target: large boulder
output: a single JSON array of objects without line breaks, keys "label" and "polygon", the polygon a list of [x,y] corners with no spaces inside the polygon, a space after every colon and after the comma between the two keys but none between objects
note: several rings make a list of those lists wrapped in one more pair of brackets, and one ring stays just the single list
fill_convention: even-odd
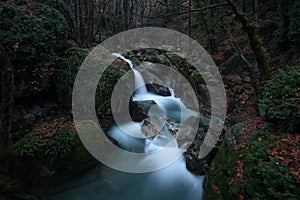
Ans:
[{"label": "large boulder", "polygon": [[147,100],[149,101],[131,101],[129,105],[129,109],[132,120],[136,122],[140,122],[146,118],[148,117],[148,112],[151,106],[156,105],[155,101],[151,100]]}]

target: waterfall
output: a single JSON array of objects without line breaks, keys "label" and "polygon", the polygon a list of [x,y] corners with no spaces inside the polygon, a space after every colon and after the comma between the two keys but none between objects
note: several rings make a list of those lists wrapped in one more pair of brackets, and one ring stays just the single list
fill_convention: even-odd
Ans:
[{"label": "waterfall", "polygon": [[119,53],[114,53],[112,54],[119,58],[123,60],[128,63],[132,70],[133,70],[135,78],[135,94],[145,94],[147,93],[147,89],[143,78],[139,71],[138,71],[135,69],[134,68],[133,62],[130,60],[126,58],[122,55]]},{"label": "waterfall", "polygon": [[[82,200],[88,199],[93,200],[103,199],[108,200],[117,200],[121,199],[126,200],[151,200],[155,199],[170,200],[202,200],[202,187],[204,176],[196,176],[187,170],[185,158],[183,155],[181,157],[166,167],[159,170],[148,173],[133,174],[118,171],[102,165],[82,175],[61,183],[57,188],[56,192],[48,197],[52,200],[77,199]],[[163,128],[164,135],[158,134],[153,138],[149,139],[145,137],[135,137],[132,135],[142,135],[142,122],[126,123],[119,125],[112,125],[107,134],[116,141],[119,147],[127,151],[139,153],[150,153],[167,147],[176,148],[180,151],[176,140],[169,130],[166,124]],[[165,110],[168,117],[180,122],[185,120],[192,116],[199,116],[198,112],[188,109],[175,94],[172,88],[169,88],[172,96],[162,96],[151,93],[147,91],[143,77],[134,67],[133,62],[118,53],[114,53],[114,55],[127,62],[133,71],[135,76],[135,93],[133,97],[134,101],[154,100],[158,105]],[[158,166],[163,157],[158,160],[154,160]],[[123,131],[129,131],[136,134],[127,134]],[[147,154],[144,157],[147,159]],[[51,191],[51,188],[47,190]]]}]

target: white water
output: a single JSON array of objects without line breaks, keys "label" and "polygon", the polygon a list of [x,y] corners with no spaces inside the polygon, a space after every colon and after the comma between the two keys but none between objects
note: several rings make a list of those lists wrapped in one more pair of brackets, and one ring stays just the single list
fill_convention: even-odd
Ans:
[{"label": "white water", "polygon": [[161,96],[148,92],[143,78],[141,74],[135,69],[132,61],[126,58],[122,55],[119,53],[113,53],[115,56],[123,60],[128,63],[128,64],[134,72],[135,78],[135,93],[133,97],[133,101],[142,101],[153,100],[157,103],[156,104],[165,109],[167,112],[168,117],[169,117],[179,122],[180,121],[184,121],[188,119],[188,118],[192,116],[196,117],[200,114],[199,113],[187,108],[180,100],[180,99],[175,97],[174,89],[170,88],[169,89],[171,96]]},{"label": "white water", "polygon": [[[170,165],[162,169],[148,173],[134,174],[117,171],[102,165],[84,174],[67,181],[53,188],[49,188],[50,199],[57,200],[73,199],[78,200],[152,200],[202,200],[202,187],[204,176],[195,176],[186,169],[185,157],[181,156],[180,158]],[[113,124],[108,133],[109,136],[118,142],[118,146],[125,150],[140,153],[158,151],[164,148],[167,144],[174,148],[178,148],[177,140],[170,133],[166,125],[164,126],[162,132],[165,134],[157,134],[154,139],[148,139],[144,137],[135,137],[131,135],[143,135],[141,129],[142,123],[137,122],[135,123],[125,123],[118,126]],[[119,54],[115,53],[116,56],[126,61],[134,71],[135,77],[135,88],[139,90],[135,94],[133,99],[141,101],[146,100],[153,100],[166,111],[168,117],[172,118],[178,121],[183,121],[187,119],[191,116],[197,116],[198,112],[193,111],[184,106],[180,99],[176,98],[172,89],[170,89],[172,95],[168,97],[164,97],[147,92],[143,78],[139,72],[133,68],[132,62]],[[126,134],[123,130],[134,133],[132,134]]]},{"label": "white water", "polygon": [[112,54],[119,58],[123,60],[128,63],[132,70],[133,70],[135,78],[135,88],[136,92],[134,93],[139,94],[143,94],[147,93],[147,89],[142,76],[135,68],[134,70],[134,66],[132,61],[126,58],[122,55],[119,53],[114,53]]}]

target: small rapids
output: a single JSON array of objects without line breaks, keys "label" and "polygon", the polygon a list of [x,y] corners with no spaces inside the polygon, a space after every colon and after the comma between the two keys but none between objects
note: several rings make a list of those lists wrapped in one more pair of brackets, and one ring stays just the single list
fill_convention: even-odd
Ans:
[{"label": "small rapids", "polygon": [[[177,160],[166,167],[152,172],[135,174],[117,171],[101,164],[95,168],[82,174],[56,184],[48,189],[49,195],[49,199],[56,200],[64,200],[68,199],[81,200],[152,200],[156,199],[167,200],[198,200],[202,199],[202,187],[204,176],[197,176],[193,174],[186,169],[186,163],[185,158],[182,154]],[[162,130],[154,137],[150,139],[145,136],[142,131],[143,122],[116,124],[112,125],[107,135],[115,140],[120,148],[129,151],[139,153],[149,153],[159,151],[165,148],[176,148],[180,151],[175,137],[169,131],[167,125],[163,125]],[[112,54],[128,63],[134,72],[135,78],[135,93],[133,97],[133,101],[139,101],[154,100],[157,104],[165,110],[167,116],[179,122],[186,120],[192,116],[198,117],[199,113],[189,109],[175,96],[174,91],[170,87],[171,96],[162,96],[148,92],[141,74],[134,67],[132,61],[118,53]],[[156,160],[157,164],[159,164],[160,160]],[[130,134],[125,133],[130,132]]]}]

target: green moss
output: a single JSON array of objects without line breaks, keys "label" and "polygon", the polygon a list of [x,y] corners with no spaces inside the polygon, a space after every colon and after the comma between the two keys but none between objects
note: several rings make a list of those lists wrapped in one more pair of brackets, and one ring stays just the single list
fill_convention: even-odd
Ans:
[{"label": "green moss", "polygon": [[206,178],[204,187],[205,193],[205,199],[237,199],[239,194],[235,192],[239,190],[239,185],[232,185],[234,186],[229,188],[227,184],[231,179],[234,175],[235,171],[233,167],[237,162],[240,159],[238,151],[233,151],[224,141],[216,156],[211,164],[209,173]]},{"label": "green moss", "polygon": [[69,164],[71,167],[72,168],[76,170],[76,172],[80,172],[99,164],[99,160],[98,162],[87,150],[83,145],[84,144],[80,143],[74,147],[70,155],[70,160]]},{"label": "green moss", "polygon": [[[245,199],[299,199],[300,196],[297,184],[291,173],[287,165],[280,163],[276,157],[270,155],[268,152],[270,150],[272,142],[277,141],[280,137],[272,135],[264,130],[262,130],[255,134],[249,134],[246,148],[241,150],[233,150],[228,139],[224,141],[219,150],[210,167],[210,171],[206,178],[204,185],[205,195],[205,199],[239,199],[239,195],[243,195]],[[243,172],[243,177],[230,184],[227,184],[236,176],[236,169],[234,168],[239,160],[244,163],[242,168]],[[227,139],[229,133],[233,135],[235,129],[231,129],[227,134]]]}]

